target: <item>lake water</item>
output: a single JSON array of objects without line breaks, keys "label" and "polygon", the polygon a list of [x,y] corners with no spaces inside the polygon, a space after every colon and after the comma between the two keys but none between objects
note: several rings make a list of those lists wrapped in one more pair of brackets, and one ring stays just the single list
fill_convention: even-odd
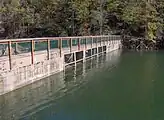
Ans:
[{"label": "lake water", "polygon": [[71,67],[60,73],[39,81],[35,83],[18,90],[12,92],[2,96],[0,96],[0,120],[164,120],[164,51],[154,52],[145,52],[123,51],[116,51],[111,53],[102,55],[94,58],[83,63],[79,63],[76,67]]}]

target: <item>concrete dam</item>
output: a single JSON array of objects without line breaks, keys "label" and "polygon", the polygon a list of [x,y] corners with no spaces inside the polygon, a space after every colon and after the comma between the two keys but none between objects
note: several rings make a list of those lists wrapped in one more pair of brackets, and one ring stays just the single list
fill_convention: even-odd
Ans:
[{"label": "concrete dam", "polygon": [[39,38],[17,39],[10,39],[0,40],[0,95],[1,95],[17,89],[49,76],[56,73],[64,71],[68,66],[75,65],[79,62],[85,62],[86,60],[104,53],[108,53],[118,49],[122,48],[121,36],[113,35],[108,35],[106,36],[88,36],[66,37],[53,37]]}]

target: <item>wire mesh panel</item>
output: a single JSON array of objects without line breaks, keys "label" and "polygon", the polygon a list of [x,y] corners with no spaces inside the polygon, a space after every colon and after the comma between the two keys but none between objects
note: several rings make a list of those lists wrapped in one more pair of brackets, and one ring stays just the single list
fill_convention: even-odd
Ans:
[{"label": "wire mesh panel", "polygon": [[[27,41],[23,42],[17,42],[19,41],[15,42],[11,42],[11,49],[10,47],[11,51],[11,55],[15,55],[19,54],[26,53],[30,52],[31,48],[31,43]],[[9,47],[8,43],[4,43],[2,44],[1,42],[0,47],[0,56],[7,56],[9,53]]]},{"label": "wire mesh panel", "polygon": [[86,38],[86,44],[91,44],[92,42],[92,38],[90,37],[88,38]]},{"label": "wire mesh panel", "polygon": [[11,46],[12,48],[11,47],[12,51],[12,54],[18,55],[17,54],[29,53],[31,50],[31,42],[29,41],[30,42],[26,41],[28,42],[13,42]]},{"label": "wire mesh panel", "polygon": [[85,44],[86,40],[85,38],[81,38],[80,43],[81,44]]},{"label": "wire mesh panel", "polygon": [[53,49],[58,48],[59,41],[57,40],[50,40],[50,48]]},{"label": "wire mesh panel", "polygon": [[120,36],[116,36],[116,40],[121,40],[121,37]]},{"label": "wire mesh panel", "polygon": [[100,37],[101,42],[104,42],[105,41],[105,37]]},{"label": "wire mesh panel", "polygon": [[34,51],[40,51],[48,49],[47,48],[47,41],[35,41],[35,44]]},{"label": "wire mesh panel", "polygon": [[113,36],[113,40],[116,40],[116,38],[117,37]]},{"label": "wire mesh panel", "polygon": [[78,44],[78,39],[72,39],[72,46],[77,46]]},{"label": "wire mesh panel", "polygon": [[68,40],[70,39],[64,39],[66,40],[62,40],[62,48],[70,47],[69,46],[69,41]]},{"label": "wire mesh panel", "polygon": [[7,56],[6,52],[8,49],[8,44],[6,43],[2,44],[4,43],[0,44],[0,57],[5,56]]},{"label": "wire mesh panel", "polygon": [[93,38],[93,43],[96,43],[97,42],[97,38]]},{"label": "wire mesh panel", "polygon": [[109,37],[106,37],[106,41],[110,40],[109,39]]},{"label": "wire mesh panel", "polygon": [[113,41],[114,37],[112,36],[110,36],[110,41]]},{"label": "wire mesh panel", "polygon": [[103,37],[103,42],[106,42],[107,41],[106,37]]},{"label": "wire mesh panel", "polygon": [[101,37],[98,37],[97,40],[98,43],[102,42],[101,41]]}]

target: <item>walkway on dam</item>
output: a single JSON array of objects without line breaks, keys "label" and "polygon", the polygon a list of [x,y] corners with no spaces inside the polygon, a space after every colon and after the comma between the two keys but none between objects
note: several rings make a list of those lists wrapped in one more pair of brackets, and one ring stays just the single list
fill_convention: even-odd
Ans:
[{"label": "walkway on dam", "polygon": [[1,49],[0,54],[1,55],[0,60],[0,89],[1,89],[5,90],[0,93],[0,94],[4,94],[5,93],[21,87],[34,82],[35,81],[53,74],[64,70],[66,66],[72,64],[76,64],[76,62],[83,61],[87,58],[89,58],[103,52],[110,52],[114,50],[119,49],[121,45],[121,40],[120,36],[112,35],[109,36],[91,36],[69,37],[57,37],[39,38],[17,39],[0,40],[0,45]]},{"label": "walkway on dam", "polygon": [[[1,51],[0,52],[0,73],[7,70],[14,68],[16,66],[20,67],[23,66],[30,64],[33,64],[39,62],[43,60],[50,59],[52,56],[51,52],[52,53],[60,53],[60,57],[61,56],[63,56],[61,54],[68,54],[72,52],[76,52],[99,47],[106,46],[107,44],[111,44],[111,45],[115,44],[116,40],[120,40],[120,36],[86,36],[82,37],[73,37],[53,38],[40,38],[28,39],[2,40],[0,42]],[[14,63],[17,60],[20,62]],[[101,49],[100,52],[102,52]],[[28,62],[27,60],[28,58]]]}]

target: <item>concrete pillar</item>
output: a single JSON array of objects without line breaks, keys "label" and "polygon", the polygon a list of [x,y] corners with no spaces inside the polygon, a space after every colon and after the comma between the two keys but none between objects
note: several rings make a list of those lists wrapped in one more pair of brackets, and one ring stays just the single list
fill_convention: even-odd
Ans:
[{"label": "concrete pillar", "polygon": [[74,61],[76,67],[76,52],[72,53],[74,54]]},{"label": "concrete pillar", "polygon": [[96,65],[97,69],[98,68],[98,64],[99,58],[99,54],[97,54]]},{"label": "concrete pillar", "polygon": [[74,76],[73,77],[75,81],[76,79],[77,71],[77,67],[75,63],[74,72]]},{"label": "concrete pillar", "polygon": [[97,50],[97,56],[99,54],[98,47],[96,48]]},{"label": "concrete pillar", "polygon": [[25,78],[27,81],[28,77],[27,70],[28,70],[26,65],[25,67]]},{"label": "concrete pillar", "polygon": [[85,62],[86,58],[86,52],[87,51],[83,50],[83,62]]},{"label": "concrete pillar", "polygon": [[85,76],[86,74],[86,62],[83,62],[83,71],[82,75]]}]

